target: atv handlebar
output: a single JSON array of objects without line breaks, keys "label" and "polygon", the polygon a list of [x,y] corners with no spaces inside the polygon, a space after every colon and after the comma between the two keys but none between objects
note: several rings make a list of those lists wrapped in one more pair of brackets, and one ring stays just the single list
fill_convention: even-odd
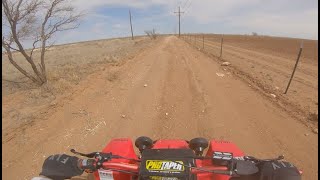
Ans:
[{"label": "atv handlebar", "polygon": [[[139,171],[139,165],[135,164],[124,163],[108,162],[110,160],[114,158],[115,159],[123,158],[124,159],[140,162],[140,160],[128,158],[116,155],[112,155],[112,153],[95,152],[87,154],[77,152],[73,149],[70,149],[72,153],[87,157],[89,157],[89,159],[79,159],[78,164],[78,168],[87,172],[93,172],[101,168],[107,170],[113,170],[130,173],[138,173]],[[232,167],[230,171],[226,166],[217,166],[195,167],[190,167],[186,165],[180,164],[189,168],[190,168],[192,174],[211,173],[230,175],[230,176],[234,174],[235,174]]]},{"label": "atv handlebar", "polygon": [[[87,172],[93,172],[99,169],[100,168],[107,170],[116,170],[121,171],[134,173],[138,173],[139,171],[139,165],[135,164],[124,163],[108,162],[103,162],[102,165],[98,165],[97,161],[93,159],[80,159],[78,166],[78,168]],[[233,172],[228,170],[228,168],[224,166],[216,166],[218,167],[210,166],[206,166],[199,168],[195,167],[191,168],[191,173],[194,174],[209,173],[213,173],[231,175],[233,174]]]},{"label": "atv handlebar", "polygon": [[[181,165],[190,169],[191,174],[211,173],[220,174],[237,177],[244,175],[248,175],[253,174],[259,171],[257,165],[261,163],[266,162],[275,161],[283,159],[285,157],[282,155],[278,157],[273,159],[264,159],[266,160],[256,158],[251,156],[244,156],[244,160],[237,160],[232,158],[227,161],[230,163],[217,164],[210,166],[195,167],[182,164]],[[141,162],[140,160],[128,158],[111,154],[113,153],[96,152],[85,154],[77,152],[72,148],[71,152],[83,156],[90,158],[88,159],[79,159],[78,164],[79,169],[83,170],[90,173],[97,171],[98,169],[102,169],[115,171],[132,174],[137,174],[138,176],[139,170],[139,164],[127,163],[110,162],[111,159],[125,159],[134,162]],[[195,156],[194,159],[203,160],[208,159],[214,160],[214,157],[201,157]],[[174,162],[178,164],[180,162]]]}]

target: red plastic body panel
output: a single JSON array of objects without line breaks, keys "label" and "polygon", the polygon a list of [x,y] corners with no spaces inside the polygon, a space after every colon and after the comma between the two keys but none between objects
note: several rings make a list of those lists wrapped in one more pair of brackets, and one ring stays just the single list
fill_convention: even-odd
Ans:
[{"label": "red plastic body panel", "polygon": [[[138,159],[136,154],[135,153],[133,145],[132,140],[128,138],[121,138],[117,139],[112,139],[102,151],[103,152],[111,152],[112,154],[121,156],[134,159]],[[113,175],[114,179],[116,180],[120,180],[131,179],[131,175],[129,174],[122,173],[116,172],[114,170]],[[136,162],[124,159],[113,159],[108,162],[120,162],[132,164],[135,164]],[[98,172],[94,172],[94,176],[96,180],[100,180]]]},{"label": "red plastic body panel", "polygon": [[244,156],[244,155],[243,151],[238,148],[235,144],[227,141],[213,140],[211,140],[209,146],[209,148],[207,152],[207,156],[211,156],[214,151],[227,152],[233,153],[233,156],[236,157]]},{"label": "red plastic body panel", "polygon": [[159,140],[154,144],[153,149],[184,149],[189,148],[187,142],[183,140]]},{"label": "red plastic body panel", "polygon": [[[233,153],[233,156],[236,157],[244,156],[244,153],[233,143],[226,141],[211,140],[209,144],[209,148],[206,154],[207,157],[211,157],[212,156],[214,151],[227,152]],[[197,177],[199,179],[204,179],[223,180],[229,180],[230,176],[226,175],[216,174],[208,173],[204,173],[202,174],[198,174]],[[211,160],[196,160],[196,166],[199,167],[208,166],[219,167],[215,165],[214,165]]]}]

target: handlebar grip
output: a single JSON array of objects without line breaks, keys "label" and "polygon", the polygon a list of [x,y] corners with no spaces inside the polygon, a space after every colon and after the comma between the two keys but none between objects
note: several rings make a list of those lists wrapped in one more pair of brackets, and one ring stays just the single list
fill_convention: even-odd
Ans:
[{"label": "handlebar grip", "polygon": [[96,165],[96,161],[93,159],[79,159],[78,163],[78,167],[82,170],[92,172],[96,170],[97,170]]}]

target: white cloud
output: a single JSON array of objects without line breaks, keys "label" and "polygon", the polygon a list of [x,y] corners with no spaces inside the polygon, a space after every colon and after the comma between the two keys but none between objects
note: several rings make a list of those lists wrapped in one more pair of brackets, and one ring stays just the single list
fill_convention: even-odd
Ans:
[{"label": "white cloud", "polygon": [[194,18],[197,22],[205,24],[205,23],[209,23],[217,21],[222,21],[226,19],[232,13],[242,7],[243,7],[258,3],[257,0],[222,0],[218,1],[206,0],[199,0],[195,1],[192,1],[192,2],[191,6],[187,9],[188,14],[186,14],[186,17]]},{"label": "white cloud", "polygon": [[128,8],[132,9],[134,34],[139,35],[144,34],[144,30],[148,30],[155,28],[157,32],[168,33],[173,33],[177,28],[177,16],[172,12],[177,11],[177,5],[185,6],[181,10],[186,12],[182,16],[182,32],[230,33],[237,34],[250,33],[254,31],[260,34],[306,38],[311,39],[318,39],[318,15],[317,0],[251,0],[173,0],[169,1],[161,0],[75,0],[71,2],[76,8],[87,13],[80,28],[66,32],[62,32],[63,36],[58,38],[60,43],[80,41],[93,39],[108,38],[119,36],[130,36],[130,31],[129,20],[123,17],[118,17],[113,14],[97,11],[101,8]]},{"label": "white cloud", "polygon": [[120,24],[115,24],[111,27],[116,28],[117,28],[117,29],[122,27],[122,25]]},{"label": "white cloud", "polygon": [[88,0],[76,0],[71,3],[77,8],[80,10],[91,11],[95,9],[96,8],[106,6],[118,6],[135,8],[142,9],[147,8],[153,5],[160,5],[171,6],[176,3],[174,1],[154,0]]},{"label": "white cloud", "polygon": [[[74,0],[69,2],[77,8],[77,9],[86,13],[79,28],[57,34],[55,39],[58,44],[116,37],[131,36],[129,22],[127,15],[120,17],[114,14],[106,12],[100,12],[101,8],[130,8],[133,16],[133,27],[134,35],[143,35],[145,30],[150,30],[154,28],[160,33],[172,33],[177,32],[178,28],[177,16],[172,12],[177,11],[178,5],[182,6],[181,10],[185,12],[182,16],[181,32],[197,32],[233,34],[241,34],[255,32],[268,35],[294,37],[312,39],[318,39],[318,0],[210,0]],[[31,43],[25,47],[31,47]]]},{"label": "white cloud", "polygon": [[238,17],[234,17],[233,21],[229,22],[230,27],[246,27],[255,31],[272,35],[284,36],[303,37],[314,39],[318,39],[318,27],[316,22],[318,21],[318,15],[317,11],[310,10],[301,12],[299,14],[293,13],[288,14],[284,16],[285,15],[273,15],[262,13],[253,13],[246,16]]},{"label": "white cloud", "polygon": [[[219,29],[221,34],[221,27],[223,27],[222,31],[237,33],[245,31],[249,32],[256,31],[271,35],[299,37],[304,38],[318,39],[318,14],[317,1],[313,0],[297,1],[299,0],[271,0],[267,1],[257,0],[225,0],[221,1],[203,0],[196,0],[198,1],[193,1],[184,19],[187,30],[192,28],[192,32],[200,32],[205,30],[201,29],[201,25],[207,27],[210,32],[213,29]],[[194,22],[198,28],[194,28],[195,25]],[[238,32],[235,28],[239,28]]]}]

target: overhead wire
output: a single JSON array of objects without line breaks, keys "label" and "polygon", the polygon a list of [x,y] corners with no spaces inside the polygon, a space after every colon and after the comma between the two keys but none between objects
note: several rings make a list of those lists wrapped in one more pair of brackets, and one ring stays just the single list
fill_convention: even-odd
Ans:
[{"label": "overhead wire", "polygon": [[191,6],[192,2],[193,1],[189,0],[190,3],[188,4],[187,8],[184,9],[185,13],[186,14]]},{"label": "overhead wire", "polygon": [[[187,11],[188,11],[190,7],[192,2],[190,1],[192,0],[185,0],[183,4],[182,5],[183,0],[179,0],[181,1],[177,1],[177,6],[181,8],[180,9],[184,11],[183,13],[185,14],[183,15],[185,15]],[[181,20],[185,18],[184,17],[182,14],[181,16]],[[174,30],[175,32],[176,30],[176,24]],[[182,20],[181,24],[184,24]]]},{"label": "overhead wire", "polygon": [[[184,13],[181,17],[182,20],[183,20],[188,11],[191,6],[192,2],[191,0],[186,0],[182,9],[184,10]],[[184,24],[184,21],[181,22],[181,24]]]},{"label": "overhead wire", "polygon": [[185,6],[186,8],[186,4],[191,0],[186,0],[182,7],[183,10],[184,8]]}]

